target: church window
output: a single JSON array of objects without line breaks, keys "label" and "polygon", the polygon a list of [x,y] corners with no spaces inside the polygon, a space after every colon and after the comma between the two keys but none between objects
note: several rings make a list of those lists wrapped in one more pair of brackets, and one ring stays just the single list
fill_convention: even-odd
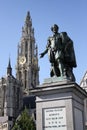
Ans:
[{"label": "church window", "polygon": [[25,47],[25,54],[28,50],[28,44],[26,40]]},{"label": "church window", "polygon": [[31,64],[32,62],[32,43],[30,44],[31,56]]},{"label": "church window", "polygon": [[27,86],[27,71],[25,69],[25,89]]},{"label": "church window", "polygon": [[85,81],[83,79],[83,86],[82,84],[83,88],[85,85]]},{"label": "church window", "polygon": [[20,71],[19,73],[19,80],[23,79],[22,78],[22,75]]},{"label": "church window", "polygon": [[28,56],[26,52],[25,56],[26,58],[26,63],[28,60]]},{"label": "church window", "polygon": [[28,59],[28,42],[26,40],[25,47],[25,52],[26,62]]},{"label": "church window", "polygon": [[19,96],[20,90],[21,89],[17,88],[17,108],[19,108]]}]

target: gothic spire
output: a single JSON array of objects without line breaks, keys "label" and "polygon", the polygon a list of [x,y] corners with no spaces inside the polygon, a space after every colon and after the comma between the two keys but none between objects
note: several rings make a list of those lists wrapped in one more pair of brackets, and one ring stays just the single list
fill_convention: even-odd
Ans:
[{"label": "gothic spire", "polygon": [[26,16],[25,21],[24,27],[22,27],[22,35],[23,37],[29,35],[30,35],[30,34],[32,31],[32,20],[30,14],[30,12],[28,11]]},{"label": "gothic spire", "polygon": [[32,26],[32,20],[31,22],[30,12],[28,10],[27,15],[25,21],[25,25],[28,26]]},{"label": "gothic spire", "polygon": [[29,11],[27,12],[26,21],[30,19],[30,12]]},{"label": "gothic spire", "polygon": [[11,69],[10,57],[9,60],[7,70],[7,75],[12,75],[12,67]]},{"label": "gothic spire", "polygon": [[[25,20],[24,26],[22,28],[22,35],[21,40],[18,46],[18,56],[16,71],[17,69],[16,75],[17,79],[21,81],[23,85],[23,91],[29,94],[30,90],[32,87],[31,83],[32,84],[35,86],[39,84],[39,74],[38,59],[38,50],[37,46],[35,46],[34,28],[32,26],[32,20],[30,14],[30,12],[27,12],[27,14]],[[20,62],[20,59],[24,59],[22,58],[26,59],[24,63]],[[33,60],[34,62],[34,63],[32,62]]]}]

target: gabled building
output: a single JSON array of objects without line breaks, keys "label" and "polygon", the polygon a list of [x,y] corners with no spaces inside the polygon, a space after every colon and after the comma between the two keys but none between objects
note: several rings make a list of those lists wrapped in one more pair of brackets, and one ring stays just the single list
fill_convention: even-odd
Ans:
[{"label": "gabled building", "polygon": [[87,93],[87,71],[86,71],[80,83],[80,86],[84,89],[85,89]]},{"label": "gabled building", "polygon": [[[80,87],[82,87],[87,93],[87,71],[86,71],[80,83]],[[87,99],[85,99],[84,102],[85,115],[85,123],[87,129]]]}]

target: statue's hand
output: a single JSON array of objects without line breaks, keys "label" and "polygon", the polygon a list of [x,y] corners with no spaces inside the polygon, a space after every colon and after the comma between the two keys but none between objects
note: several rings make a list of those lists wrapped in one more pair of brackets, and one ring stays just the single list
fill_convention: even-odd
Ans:
[{"label": "statue's hand", "polygon": [[41,53],[39,54],[40,56],[41,59],[44,55],[44,53]]}]

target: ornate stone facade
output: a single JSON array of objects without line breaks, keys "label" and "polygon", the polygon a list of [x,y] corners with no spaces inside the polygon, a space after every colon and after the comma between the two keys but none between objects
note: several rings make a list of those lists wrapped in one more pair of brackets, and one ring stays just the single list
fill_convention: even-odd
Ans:
[{"label": "ornate stone facade", "polygon": [[35,86],[39,84],[39,74],[38,59],[38,48],[36,44],[35,46],[34,30],[32,27],[32,21],[30,15],[30,14],[28,11],[25,22],[24,27],[22,27],[22,36],[20,42],[18,46],[18,51],[17,62],[16,71],[17,69],[16,74],[16,76],[18,80],[22,81],[23,85],[23,89],[24,95],[29,95],[29,90],[32,88],[37,87]]}]

